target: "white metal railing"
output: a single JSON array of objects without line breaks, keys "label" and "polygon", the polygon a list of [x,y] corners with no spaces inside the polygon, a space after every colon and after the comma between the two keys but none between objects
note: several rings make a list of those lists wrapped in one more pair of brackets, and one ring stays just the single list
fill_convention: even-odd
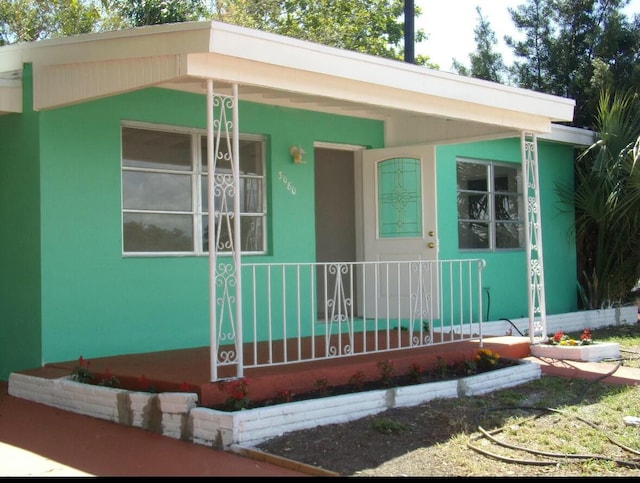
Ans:
[{"label": "white metal railing", "polygon": [[[483,259],[470,260],[307,263],[288,263],[242,264],[242,289],[243,297],[242,322],[243,346],[226,332],[215,349],[218,366],[240,365],[239,374],[245,368],[295,363],[413,348],[458,341],[463,337],[476,337],[482,342],[482,279]],[[225,320],[219,320],[220,327],[225,326]]]}]

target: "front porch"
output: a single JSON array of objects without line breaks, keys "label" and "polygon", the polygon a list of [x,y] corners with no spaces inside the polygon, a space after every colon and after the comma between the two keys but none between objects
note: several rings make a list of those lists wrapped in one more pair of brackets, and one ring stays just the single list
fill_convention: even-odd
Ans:
[{"label": "front porch", "polygon": [[[256,401],[275,397],[279,391],[289,390],[294,393],[301,393],[313,390],[317,381],[325,378],[330,386],[346,384],[349,378],[358,371],[363,371],[367,380],[379,378],[379,370],[376,365],[380,360],[392,360],[398,375],[408,373],[411,363],[417,363],[426,369],[435,367],[438,356],[449,362],[473,359],[480,345],[478,338],[460,337],[458,341],[442,345],[425,346],[411,349],[402,349],[379,353],[276,366],[265,366],[247,369],[245,376],[248,381],[250,399]],[[86,359],[92,374],[110,374],[119,380],[121,386],[135,390],[142,390],[151,385],[155,392],[193,392],[198,394],[198,406],[210,406],[223,403],[227,396],[209,376],[209,347],[123,355]],[[520,359],[529,356],[529,337],[493,336],[484,339],[483,347],[494,351],[504,358]],[[50,363],[42,367],[19,372],[32,376],[55,379],[70,375],[78,364],[76,360]],[[250,346],[245,345],[245,350],[253,350]]]},{"label": "front porch", "polygon": [[[340,357],[280,365],[269,365],[247,368],[244,375],[249,380],[249,397],[254,400],[269,398],[284,390],[301,393],[312,390],[319,378],[326,378],[329,385],[345,384],[356,371],[363,371],[368,379],[379,378],[379,370],[376,365],[381,360],[393,360],[397,374],[407,373],[410,365],[415,362],[426,369],[435,365],[438,356],[449,362],[473,359],[478,348],[482,347],[497,352],[502,358],[523,359],[531,356],[531,340],[527,335],[528,319],[523,318],[510,321],[502,320],[483,323],[484,335],[481,346],[480,339],[471,335],[460,335],[444,344],[434,344],[345,357]],[[147,386],[152,385],[156,392],[177,391],[184,387],[198,395],[198,405],[207,406],[223,402],[226,396],[210,378],[210,348],[206,347],[92,358],[88,358],[91,372],[97,374],[109,373],[133,389],[140,390],[143,378]],[[567,332],[577,332],[587,327],[592,329],[609,325],[632,324],[636,322],[636,306],[595,310],[547,316],[547,328],[550,333],[560,330]],[[37,377],[54,379],[68,376],[78,364],[77,360],[48,363],[41,367],[19,372]],[[262,353],[268,346],[263,343],[256,346],[245,344],[243,351],[253,353],[258,347]]]}]

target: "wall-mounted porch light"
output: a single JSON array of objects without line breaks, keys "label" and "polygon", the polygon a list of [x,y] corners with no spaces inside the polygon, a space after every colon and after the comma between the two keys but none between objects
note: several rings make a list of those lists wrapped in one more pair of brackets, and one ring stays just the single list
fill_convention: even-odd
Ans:
[{"label": "wall-mounted porch light", "polygon": [[304,156],[305,153],[303,149],[298,146],[293,145],[289,148],[289,152],[291,156],[294,163],[296,164],[300,164],[303,162]]}]

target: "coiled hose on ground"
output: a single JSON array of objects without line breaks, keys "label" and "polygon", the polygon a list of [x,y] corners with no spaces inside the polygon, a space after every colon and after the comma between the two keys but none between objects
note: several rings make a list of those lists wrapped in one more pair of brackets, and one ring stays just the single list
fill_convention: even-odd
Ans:
[{"label": "coiled hose on ground", "polygon": [[[585,454],[570,454],[540,451],[520,446],[513,445],[496,439],[494,435],[504,431],[504,427],[495,429],[487,432],[478,422],[477,426],[479,434],[471,437],[467,444],[469,448],[485,456],[506,462],[527,465],[558,465],[570,459],[595,460],[606,460],[625,467],[640,468],[640,459],[634,458],[627,460],[622,460],[601,455]],[[514,410],[534,411],[540,413],[531,417],[529,421],[534,420],[548,413],[558,413],[568,417],[574,418],[600,432],[613,444],[634,455],[640,455],[639,451],[622,444],[611,437],[593,423],[581,417],[571,415],[558,409],[530,406],[507,406],[495,408],[487,408],[476,416],[476,421],[480,420],[486,412]],[[557,459],[534,460],[509,458],[486,450],[473,443],[485,437],[494,444],[507,448],[539,456]],[[596,383],[614,374],[623,363],[619,362],[612,370],[591,381],[585,388],[582,394],[576,399],[579,401],[583,400],[582,396],[592,384]]]}]

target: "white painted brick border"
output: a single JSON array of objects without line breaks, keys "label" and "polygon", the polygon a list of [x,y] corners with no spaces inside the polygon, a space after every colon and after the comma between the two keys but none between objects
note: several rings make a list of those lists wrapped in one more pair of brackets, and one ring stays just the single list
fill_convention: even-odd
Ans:
[{"label": "white painted brick border", "polygon": [[530,349],[532,356],[566,360],[599,362],[605,359],[620,359],[620,349],[618,343],[610,342],[597,342],[593,344],[582,346],[566,346],[542,344],[533,344]]},{"label": "white painted brick border", "polygon": [[515,366],[488,372],[460,379],[458,382],[458,393],[459,397],[480,395],[516,386],[529,381],[541,378],[541,369],[539,364],[526,361],[527,363],[522,363]]},{"label": "white painted brick border", "polygon": [[15,396],[52,406],[65,410],[123,424],[129,424],[130,419],[125,414],[121,414],[121,404],[129,391],[119,389],[90,385],[73,381],[68,377],[53,379],[46,379],[20,374],[11,373],[9,377],[9,394]]},{"label": "white painted brick border", "polygon": [[[560,331],[567,333],[580,332],[586,328],[593,329],[613,325],[628,325],[635,324],[637,319],[637,306],[633,306],[583,311],[562,314],[546,315],[546,321],[547,335]],[[487,336],[491,335],[500,336],[509,334],[518,335],[517,331],[528,336],[528,317],[511,319],[517,330],[506,320],[492,321],[487,321],[482,324],[483,335]],[[478,324],[472,324],[472,331],[477,334],[479,330]]]},{"label": "white painted brick border", "polygon": [[394,407],[414,406],[435,399],[480,394],[525,383],[541,377],[540,365],[527,361],[520,361],[518,365],[461,379],[385,389],[289,403],[232,412],[196,407],[197,395],[193,393],[167,393],[153,394],[79,383],[68,378],[48,379],[14,373],[9,375],[9,395],[121,424],[160,432],[166,436],[226,450],[234,445],[253,446],[269,439],[289,432],[318,426],[345,422],[376,414]]},{"label": "white painted brick border", "polygon": [[522,361],[515,366],[496,370],[456,380],[436,382],[318,399],[281,404],[273,406],[232,412],[228,412],[204,408],[196,408],[191,411],[193,422],[193,442],[225,450],[236,444],[245,447],[257,445],[269,439],[289,432],[323,425],[340,423],[379,413],[391,408],[413,406],[439,398],[451,398],[481,394],[522,384],[541,377],[541,365],[528,361]]},{"label": "white painted brick border", "polygon": [[131,425],[137,427],[155,432],[160,432],[161,417],[159,403],[157,394],[142,392],[136,392],[134,391],[129,393],[131,412]]},{"label": "white painted brick border", "polygon": [[396,401],[389,407],[406,407],[415,406],[431,400],[437,399],[454,398],[458,396],[458,380],[450,380],[423,384],[399,387],[389,391],[389,395],[393,395]]},{"label": "white painted brick border", "polygon": [[81,383],[71,380],[70,376],[54,379],[46,379],[23,374],[13,373],[9,375],[8,390],[10,395],[55,407],[65,410],[129,426],[136,426],[179,439],[191,439],[191,427],[190,412],[197,404],[197,393],[169,393],[153,394]]},{"label": "white painted brick border", "polygon": [[195,408],[197,404],[197,394],[193,393],[183,393],[172,392],[168,393],[161,393],[158,395],[162,417],[162,434],[178,439],[187,440],[192,440],[192,424],[190,416],[191,410]]}]

